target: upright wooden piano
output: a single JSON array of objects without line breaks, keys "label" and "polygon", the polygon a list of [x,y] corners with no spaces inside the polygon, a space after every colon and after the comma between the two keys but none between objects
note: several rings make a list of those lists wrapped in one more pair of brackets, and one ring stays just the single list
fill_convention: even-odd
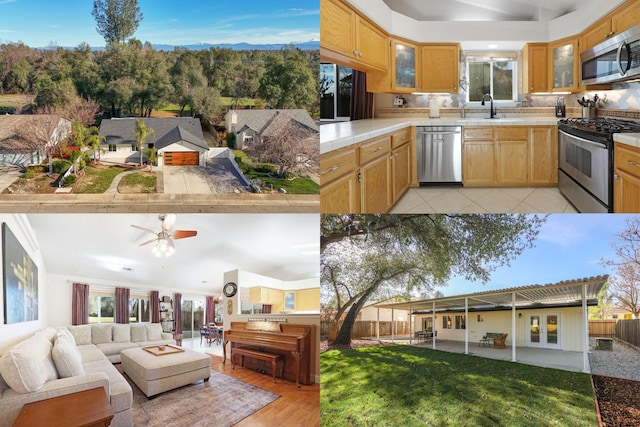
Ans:
[{"label": "upright wooden piano", "polygon": [[[311,340],[315,333],[316,325],[304,325],[283,323],[265,322],[270,324],[263,328],[268,330],[259,330],[260,326],[251,322],[231,322],[231,329],[225,331],[223,351],[224,363],[226,362],[226,344],[231,342],[231,349],[245,347],[276,354],[281,354],[284,358],[284,378],[296,382],[296,386],[300,388],[300,383],[307,385],[312,384],[311,371]],[[250,359],[245,362],[245,367],[252,369],[259,369],[270,372],[271,368],[268,364],[262,365]]]}]

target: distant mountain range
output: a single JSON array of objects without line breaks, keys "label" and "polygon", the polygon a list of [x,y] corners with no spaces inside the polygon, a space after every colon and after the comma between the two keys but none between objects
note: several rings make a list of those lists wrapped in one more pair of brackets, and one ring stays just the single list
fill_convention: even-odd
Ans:
[{"label": "distant mountain range", "polygon": [[[318,39],[305,42],[294,42],[287,44],[261,44],[239,43],[232,44],[226,43],[219,44],[201,43],[179,46],[164,44],[151,44],[156,50],[165,51],[173,51],[176,47],[185,48],[189,50],[207,50],[214,47],[219,48],[225,48],[237,51],[242,50],[280,50],[287,46],[291,46],[292,45],[302,50],[320,50],[320,43]],[[92,47],[92,50],[104,50],[104,47]],[[64,47],[64,49],[73,50],[73,47]],[[43,50],[51,49],[51,47],[44,47]]]}]

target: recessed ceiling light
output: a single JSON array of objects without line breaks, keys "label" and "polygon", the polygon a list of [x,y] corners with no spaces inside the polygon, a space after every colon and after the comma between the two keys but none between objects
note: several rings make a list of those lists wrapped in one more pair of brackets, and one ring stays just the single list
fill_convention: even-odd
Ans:
[{"label": "recessed ceiling light", "polygon": [[133,268],[129,267],[122,267],[122,270],[128,272],[132,272],[134,271]]},{"label": "recessed ceiling light", "polygon": [[488,48],[493,49],[495,49],[499,46],[496,44],[490,44],[489,43]]}]

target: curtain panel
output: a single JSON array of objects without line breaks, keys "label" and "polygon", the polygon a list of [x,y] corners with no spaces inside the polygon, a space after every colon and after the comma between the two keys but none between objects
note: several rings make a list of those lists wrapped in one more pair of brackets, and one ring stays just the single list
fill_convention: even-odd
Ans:
[{"label": "curtain panel", "polygon": [[150,291],[150,299],[151,323],[160,323],[160,314],[159,291]]},{"label": "curtain panel", "polygon": [[73,283],[72,288],[72,325],[80,325],[89,323],[89,285],[87,284]]},{"label": "curtain panel", "polygon": [[208,324],[214,322],[215,322],[215,305],[214,298],[211,296],[206,296],[205,315],[205,323]]},{"label": "curtain panel", "polygon": [[115,323],[125,324],[129,323],[129,306],[130,288],[124,288],[116,287],[115,292]]},{"label": "curtain panel", "polygon": [[174,308],[174,320],[175,324],[174,326],[176,334],[183,334],[182,325],[182,293],[174,293],[174,300],[175,303]]},{"label": "curtain panel", "polygon": [[374,98],[373,93],[366,92],[366,73],[355,70],[353,70],[352,78],[353,84],[352,83],[351,106],[350,108],[351,114],[350,120],[357,120],[373,118],[373,112]]}]

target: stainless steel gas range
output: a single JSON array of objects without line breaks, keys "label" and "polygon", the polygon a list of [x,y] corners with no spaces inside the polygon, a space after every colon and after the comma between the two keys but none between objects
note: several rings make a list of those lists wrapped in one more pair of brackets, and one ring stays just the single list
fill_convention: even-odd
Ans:
[{"label": "stainless steel gas range", "polygon": [[613,212],[613,134],[625,132],[640,132],[640,123],[626,120],[603,118],[577,118],[563,119],[558,122],[559,131],[558,146],[559,188],[561,192],[574,206],[578,211],[588,213],[604,213]]}]

